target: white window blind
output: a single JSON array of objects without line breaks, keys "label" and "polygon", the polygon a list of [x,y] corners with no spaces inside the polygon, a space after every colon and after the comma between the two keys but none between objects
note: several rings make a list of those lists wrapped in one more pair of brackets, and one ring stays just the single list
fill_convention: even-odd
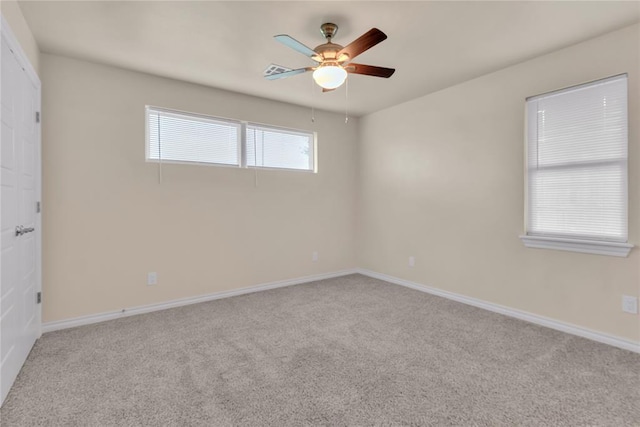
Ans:
[{"label": "white window blind", "polygon": [[259,125],[248,124],[246,139],[246,166],[308,170],[314,170],[314,134],[307,132],[287,130]]},{"label": "white window blind", "polygon": [[231,165],[240,165],[241,123],[186,113],[182,113],[147,107],[147,159],[159,161],[205,163]]},{"label": "white window blind", "polygon": [[623,75],[527,99],[527,141],[528,196],[527,235],[619,242],[627,242],[627,143],[628,135],[627,112],[627,76]]}]

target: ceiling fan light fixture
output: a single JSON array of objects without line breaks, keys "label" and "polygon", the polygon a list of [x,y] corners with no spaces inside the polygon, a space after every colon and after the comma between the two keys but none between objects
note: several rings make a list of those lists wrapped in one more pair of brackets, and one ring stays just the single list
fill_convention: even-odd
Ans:
[{"label": "ceiling fan light fixture", "polygon": [[341,86],[345,81],[348,74],[345,69],[337,65],[325,65],[317,68],[313,73],[313,79],[319,86],[325,89],[335,89]]},{"label": "ceiling fan light fixture", "polygon": [[345,82],[349,74],[356,74],[387,78],[394,74],[395,69],[350,62],[359,55],[385,40],[387,36],[377,28],[373,28],[345,46],[331,42],[339,27],[334,23],[326,23],[321,26],[322,35],[326,38],[326,42],[312,49],[286,34],[282,34],[274,36],[276,40],[311,59],[319,64],[314,66],[292,69],[274,64],[270,65],[264,73],[264,77],[269,80],[275,80],[313,71],[313,78],[316,84],[324,89],[323,93],[340,87]]}]

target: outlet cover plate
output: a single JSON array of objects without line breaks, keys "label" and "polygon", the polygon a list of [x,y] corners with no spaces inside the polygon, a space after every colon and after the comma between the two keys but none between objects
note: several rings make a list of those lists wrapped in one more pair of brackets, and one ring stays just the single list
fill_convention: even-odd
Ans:
[{"label": "outlet cover plate", "polygon": [[629,313],[632,314],[638,314],[638,299],[637,297],[629,296],[623,296],[622,301],[622,308],[623,312]]},{"label": "outlet cover plate", "polygon": [[147,278],[147,285],[151,286],[153,285],[157,285],[157,280],[158,280],[156,272],[149,272]]}]

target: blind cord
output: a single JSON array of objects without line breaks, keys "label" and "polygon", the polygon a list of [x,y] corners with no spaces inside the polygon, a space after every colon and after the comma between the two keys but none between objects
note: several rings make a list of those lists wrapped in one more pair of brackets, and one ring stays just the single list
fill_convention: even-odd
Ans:
[{"label": "blind cord", "polygon": [[348,94],[349,80],[347,77],[345,88],[345,124],[347,124],[349,120],[348,111]]}]

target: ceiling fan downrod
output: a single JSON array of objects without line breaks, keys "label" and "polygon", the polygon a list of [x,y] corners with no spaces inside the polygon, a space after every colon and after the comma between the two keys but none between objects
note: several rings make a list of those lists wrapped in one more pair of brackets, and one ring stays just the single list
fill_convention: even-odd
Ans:
[{"label": "ceiling fan downrod", "polygon": [[322,35],[326,38],[328,43],[331,43],[331,39],[335,36],[338,30],[338,26],[336,24],[332,23],[325,23],[321,25],[320,30]]}]

